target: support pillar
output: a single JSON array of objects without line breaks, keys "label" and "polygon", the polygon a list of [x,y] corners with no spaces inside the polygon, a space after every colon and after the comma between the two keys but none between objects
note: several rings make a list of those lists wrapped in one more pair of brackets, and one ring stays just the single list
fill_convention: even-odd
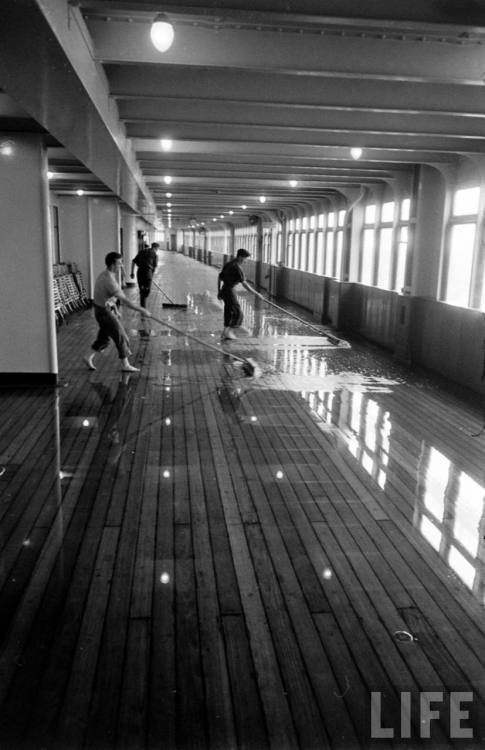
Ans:
[{"label": "support pillar", "polygon": [[121,225],[123,232],[123,262],[127,276],[126,283],[130,286],[135,284],[135,281],[130,279],[131,264],[138,251],[137,238],[136,215],[126,212],[122,212],[121,217]]},{"label": "support pillar", "polygon": [[10,142],[10,153],[0,153],[0,225],[2,229],[2,272],[0,276],[0,385],[56,385],[58,378],[56,335],[52,283],[52,253],[49,220],[49,207],[46,151],[41,134],[0,133],[0,142]]}]

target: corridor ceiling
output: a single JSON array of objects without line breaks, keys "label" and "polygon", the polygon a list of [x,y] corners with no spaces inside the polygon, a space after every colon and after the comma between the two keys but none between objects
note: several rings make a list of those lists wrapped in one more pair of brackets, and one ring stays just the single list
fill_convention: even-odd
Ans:
[{"label": "corridor ceiling", "polygon": [[[424,163],[452,169],[464,156],[482,156],[485,146],[485,0],[257,0],[248,3],[226,0],[170,4],[131,0],[19,0],[37,19],[40,11],[93,105],[93,118],[100,116],[134,178],[148,214],[151,200],[166,226],[170,202],[173,226],[187,226],[190,222],[235,220],[263,211],[275,216],[343,193],[348,200],[361,189],[409,178],[416,164]],[[120,193],[108,170],[101,169],[105,147],[100,146],[97,158],[71,134],[73,126],[57,129],[53,114],[47,122],[40,105],[30,108],[28,96],[15,97],[21,87],[2,72],[0,51],[0,86],[56,139],[49,163],[55,174],[55,189],[74,189],[81,171],[90,172],[91,187]],[[150,42],[150,26],[157,13],[166,13],[175,28],[175,41],[168,51],[160,54]],[[69,44],[74,25],[91,56],[92,71]],[[172,150],[164,152],[160,139],[172,138]],[[350,148],[362,148],[361,159],[352,159]],[[0,18],[15,24],[17,20],[1,9]]]}]

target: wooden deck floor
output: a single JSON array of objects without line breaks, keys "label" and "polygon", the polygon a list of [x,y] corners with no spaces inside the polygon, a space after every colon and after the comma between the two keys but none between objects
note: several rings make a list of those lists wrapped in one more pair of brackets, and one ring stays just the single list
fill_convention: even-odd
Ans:
[{"label": "wooden deck floor", "polygon": [[[480,748],[485,741],[484,496],[484,437],[481,408],[452,396],[429,378],[414,376],[381,353],[359,345],[336,347],[290,318],[244,298],[247,333],[223,348],[261,363],[262,378],[247,378],[238,363],[154,323],[144,329],[136,313],[124,313],[140,375],[120,375],[114,349],[99,359],[98,371],[89,374],[80,361],[96,330],[90,311],[74,314],[59,331],[60,386],[55,390],[13,389],[0,392],[0,750],[141,749],[274,750],[358,748]],[[171,324],[217,346],[223,316],[214,298],[216,270],[167,252],[157,281],[177,300],[188,299],[188,311],[163,309],[161,293],[153,291],[148,306]],[[426,693],[435,693],[429,740],[424,706]]]}]

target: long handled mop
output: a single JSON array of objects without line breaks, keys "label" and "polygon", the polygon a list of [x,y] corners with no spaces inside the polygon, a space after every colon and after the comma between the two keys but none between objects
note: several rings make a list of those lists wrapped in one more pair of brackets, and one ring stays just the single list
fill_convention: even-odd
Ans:
[{"label": "long handled mop", "polygon": [[173,302],[170,298],[158,284],[153,278],[152,281],[158,289],[164,296],[168,301],[168,303],[162,303],[163,308],[176,308],[187,309],[188,305],[184,303],[177,303]]},{"label": "long handled mop", "polygon": [[153,320],[158,323],[179,334],[195,341],[199,344],[215,351],[219,354],[222,353],[242,363],[243,367],[242,368],[246,375],[255,377],[259,377],[262,373],[257,363],[252,359],[245,359],[227,351],[221,349],[200,339],[195,336],[172,325],[152,315],[152,316],[146,320]]},{"label": "long handled mop", "polygon": [[268,304],[289,316],[293,318],[315,331],[324,336],[330,341],[334,344],[340,345],[342,343],[340,339],[326,332],[322,332],[322,330],[311,324],[306,321],[295,314],[291,312],[271,301],[262,295],[260,293],[259,296],[264,302]]}]

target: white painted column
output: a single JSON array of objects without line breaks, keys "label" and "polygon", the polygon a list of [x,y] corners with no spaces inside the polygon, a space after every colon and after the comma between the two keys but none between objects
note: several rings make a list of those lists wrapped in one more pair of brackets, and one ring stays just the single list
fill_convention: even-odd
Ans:
[{"label": "white painted column", "polygon": [[137,238],[136,216],[134,214],[126,212],[121,212],[121,224],[123,231],[123,261],[127,277],[127,281],[131,286],[135,283],[130,277],[131,264],[138,251]]},{"label": "white painted column", "polygon": [[92,197],[89,198],[90,212],[90,222],[92,237],[93,267],[93,275],[95,279],[101,271],[105,270],[105,256],[110,252],[119,252],[120,248],[119,236],[120,218],[118,201],[114,198]]},{"label": "white painted column", "polygon": [[66,195],[57,195],[53,201],[58,207],[60,252],[60,258],[63,263],[75,263],[82,274],[88,297],[92,298],[92,266],[89,221],[89,200],[88,196]]},{"label": "white painted column", "polygon": [[0,148],[0,225],[2,229],[1,241],[0,306],[0,383],[21,385],[56,384],[58,371],[55,322],[52,287],[52,255],[49,216],[47,161],[42,134],[0,133],[0,144],[10,143],[10,148]]}]

